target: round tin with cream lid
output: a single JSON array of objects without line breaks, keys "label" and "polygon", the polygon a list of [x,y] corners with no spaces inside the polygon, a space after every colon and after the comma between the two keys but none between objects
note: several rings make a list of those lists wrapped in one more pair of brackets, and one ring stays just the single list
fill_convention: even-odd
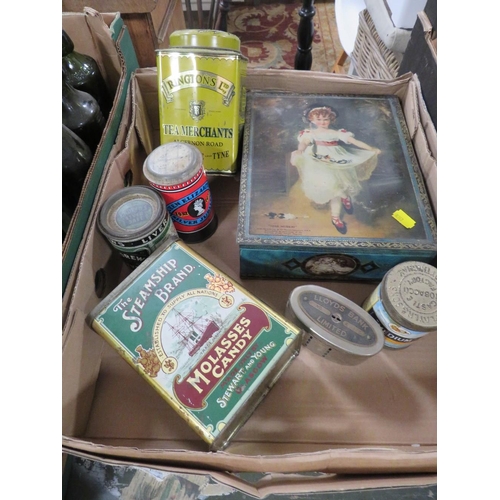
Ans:
[{"label": "round tin with cream lid", "polygon": [[349,365],[355,365],[376,354],[383,348],[384,342],[383,333],[378,323],[365,311],[359,306],[341,295],[322,287],[314,285],[303,285],[294,289],[290,295],[286,308],[286,315],[291,321],[304,330],[303,345],[320,356],[339,363]]},{"label": "round tin with cream lid", "polygon": [[428,334],[437,330],[437,269],[429,264],[416,261],[407,261],[399,264],[386,273],[382,281],[363,304],[363,308],[377,320],[382,327],[385,337],[385,346],[397,349],[405,348],[414,341]]},{"label": "round tin with cream lid", "polygon": [[213,206],[212,198],[205,170],[202,162],[203,158],[198,148],[186,143],[170,142],[157,147],[148,155],[144,163],[143,171],[151,186],[162,195],[171,218],[179,235],[185,242],[192,243],[200,242],[211,236],[217,228],[217,218]]},{"label": "round tin with cream lid", "polygon": [[101,207],[97,223],[100,231],[128,264],[133,268],[137,267],[143,261],[169,236],[178,237],[172,224],[163,199],[160,195],[151,188],[146,186],[132,186],[120,190],[111,195]]}]

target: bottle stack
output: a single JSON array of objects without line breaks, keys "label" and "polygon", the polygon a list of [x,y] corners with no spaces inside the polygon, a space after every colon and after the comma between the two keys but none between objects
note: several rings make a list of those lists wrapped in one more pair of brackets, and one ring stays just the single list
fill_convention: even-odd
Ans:
[{"label": "bottle stack", "polygon": [[73,42],[66,32],[62,29],[62,67],[68,83],[76,89],[86,92],[92,95],[97,101],[105,118],[107,118],[112,106],[112,100],[110,96],[104,79],[95,60],[89,56],[75,51]]},{"label": "bottle stack", "polygon": [[104,130],[108,116],[112,106],[112,102],[103,77],[96,62],[92,57],[75,51],[73,41],[63,29],[62,34],[62,204],[63,240],[68,229],[69,224],[77,206],[87,173],[90,167]]}]

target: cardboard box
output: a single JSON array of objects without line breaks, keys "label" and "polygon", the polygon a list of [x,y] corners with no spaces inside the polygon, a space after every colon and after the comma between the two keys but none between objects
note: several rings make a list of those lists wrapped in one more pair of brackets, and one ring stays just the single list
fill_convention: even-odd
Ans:
[{"label": "cardboard box", "polygon": [[131,72],[139,66],[128,31],[119,14],[115,13],[101,14],[90,8],[86,8],[80,13],[62,13],[62,27],[72,39],[76,51],[93,57],[97,62],[109,89],[114,98],[113,105],[104,131],[85,181],[77,208],[73,216],[63,244],[62,257],[62,292],[71,291],[81,250],[81,244],[89,230],[86,225],[92,211],[95,196],[106,164],[111,157],[119,126],[121,122],[126,93]]},{"label": "cardboard box", "polygon": [[[85,242],[79,273],[63,330],[62,361],[63,451],[77,455],[137,463],[236,472],[302,473],[310,471],[373,474],[420,473],[434,479],[437,465],[436,335],[428,335],[401,352],[385,350],[360,365],[352,367],[335,364],[304,349],[224,452],[206,453],[204,444],[182,419],[84,322],[88,312],[129,274],[95,226],[95,212],[89,234]],[[368,81],[335,74],[279,70],[250,70],[247,79],[247,88],[354,94],[393,94],[399,97],[419,162],[432,193],[437,169],[435,159],[430,153],[435,137],[428,114],[420,105],[418,79],[410,73],[396,80]],[[283,315],[289,294],[296,286],[315,282],[284,280],[240,280],[239,275],[239,255],[235,238],[238,212],[239,184],[237,177],[214,176],[209,181],[219,219],[219,227],[213,236],[204,242],[191,245],[202,256],[279,313]],[[110,194],[122,187],[125,176],[137,184],[145,183],[141,168],[145,157],[159,142],[156,68],[135,71],[130,85],[131,113],[125,149],[118,154],[106,172],[96,203],[99,208]],[[324,285],[360,305],[374,288],[373,284],[328,282]],[[95,275],[104,277],[96,294]]]},{"label": "cardboard box", "polygon": [[[437,252],[435,220],[397,96],[343,96],[302,92],[298,94],[259,91],[248,93],[240,187],[240,210],[238,222],[237,239],[240,249],[240,277],[253,278],[380,281],[391,268],[404,261],[418,261],[434,264]],[[321,120],[312,118],[320,127],[304,119],[311,113],[321,113]]]}]

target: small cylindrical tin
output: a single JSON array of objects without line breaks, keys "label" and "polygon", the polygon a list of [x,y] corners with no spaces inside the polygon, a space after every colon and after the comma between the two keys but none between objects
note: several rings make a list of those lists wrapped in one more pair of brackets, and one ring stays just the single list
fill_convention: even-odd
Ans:
[{"label": "small cylindrical tin", "polygon": [[117,191],[107,199],[101,208],[97,222],[99,228],[102,233],[130,267],[135,268],[139,265],[162,243],[169,237],[173,239],[179,239],[174,228],[162,197],[150,187],[144,186],[132,186]]},{"label": "small cylindrical tin", "polygon": [[199,150],[190,144],[178,143],[168,143],[159,146],[150,153],[146,159],[143,168],[144,174],[152,187],[162,194],[171,218],[180,237],[188,243],[195,243],[205,240],[215,232],[217,225],[217,218],[214,209],[209,185],[202,161],[202,156]]},{"label": "small cylindrical tin", "polygon": [[364,302],[363,307],[382,327],[385,337],[385,346],[397,349],[408,347],[410,343],[428,334],[437,330],[437,269],[430,264],[414,261],[409,261],[397,265],[386,273],[382,281]]},{"label": "small cylindrical tin", "polygon": [[304,331],[303,340],[303,345],[321,357],[346,365],[355,365],[378,353],[383,348],[384,338],[381,328],[371,316],[359,306],[341,295],[323,287],[312,285],[304,285],[295,288],[290,295],[286,308],[286,316]]}]

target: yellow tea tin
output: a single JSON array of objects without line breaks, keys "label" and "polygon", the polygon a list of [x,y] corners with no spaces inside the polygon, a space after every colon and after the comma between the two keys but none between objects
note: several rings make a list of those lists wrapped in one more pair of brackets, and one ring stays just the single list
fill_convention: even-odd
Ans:
[{"label": "yellow tea tin", "polygon": [[179,142],[189,143],[201,151],[206,172],[210,174],[219,174],[228,175],[236,173],[237,168],[238,148],[244,121],[245,105],[245,91],[243,83],[247,67],[247,60],[240,52],[240,41],[237,36],[217,30],[177,30],[170,35],[170,48],[157,50],[160,134],[160,143]]}]

